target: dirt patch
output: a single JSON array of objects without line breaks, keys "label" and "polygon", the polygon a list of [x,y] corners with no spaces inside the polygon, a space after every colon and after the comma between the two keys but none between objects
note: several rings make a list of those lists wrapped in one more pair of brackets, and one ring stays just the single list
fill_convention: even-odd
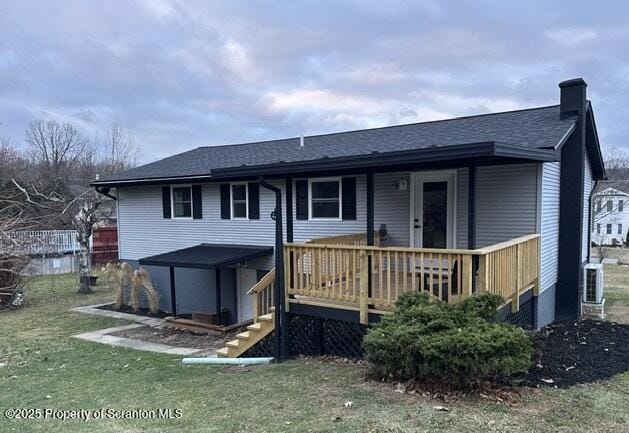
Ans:
[{"label": "dirt patch", "polygon": [[140,316],[150,317],[157,318],[163,318],[173,315],[162,311],[158,311],[157,313],[152,313],[149,309],[145,308],[141,308],[137,311],[132,309],[130,306],[124,305],[119,309],[113,304],[109,304],[97,307],[99,309],[110,311],[114,311],[128,314],[132,314]]},{"label": "dirt patch", "polygon": [[603,379],[607,379],[617,374],[629,371],[629,325],[603,321],[585,320],[577,321],[559,322],[542,329],[533,336],[535,351],[535,362],[529,373],[523,377],[524,383],[535,386],[555,386],[561,388],[565,388],[582,383],[587,383]]},{"label": "dirt patch", "polygon": [[235,331],[221,335],[206,335],[197,334],[187,331],[182,331],[169,328],[163,328],[141,327],[112,333],[111,335],[155,343],[159,343],[177,347],[182,347],[198,349],[213,353],[218,349],[224,347],[227,341],[235,339],[235,334],[241,331]]}]

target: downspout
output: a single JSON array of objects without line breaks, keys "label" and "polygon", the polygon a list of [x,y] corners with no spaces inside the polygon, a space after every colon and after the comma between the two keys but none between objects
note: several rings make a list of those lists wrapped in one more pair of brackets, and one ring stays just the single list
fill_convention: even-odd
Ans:
[{"label": "downspout", "polygon": [[[592,200],[598,185],[600,181],[596,180],[594,182],[594,186],[590,192],[588,200],[588,208],[590,217],[588,223],[589,221],[587,244],[587,262],[589,263],[591,259],[591,234],[593,229],[594,217],[594,209],[592,205]],[[600,259],[602,263],[602,256]]]},{"label": "downspout", "polygon": [[276,201],[275,205],[274,218],[276,227],[275,242],[275,287],[276,287],[274,299],[275,307],[275,356],[279,363],[288,358],[288,325],[285,308],[284,277],[283,240],[282,209],[282,196],[281,189],[269,184],[262,176],[259,180],[260,185],[269,190],[275,193]]}]

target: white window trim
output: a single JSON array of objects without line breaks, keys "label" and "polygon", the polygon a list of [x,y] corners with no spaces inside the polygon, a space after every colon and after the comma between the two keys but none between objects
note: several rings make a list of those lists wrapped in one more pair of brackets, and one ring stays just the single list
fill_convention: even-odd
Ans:
[{"label": "white window trim", "polygon": [[[170,185],[171,203],[171,218],[181,220],[192,220],[194,215],[194,200],[192,192],[192,184],[185,184],[179,185]],[[190,217],[177,217],[175,214],[174,188],[188,188],[190,191]]]},{"label": "white window trim", "polygon": [[[230,216],[232,220],[248,220],[249,218],[248,207],[249,209],[249,194],[248,190],[249,190],[247,182],[235,182],[230,184]],[[237,186],[239,185],[244,185],[246,194],[245,206],[246,216],[244,217],[234,217],[234,199],[233,186]]]},{"label": "white window trim", "polygon": [[[309,221],[342,221],[342,177],[325,177],[321,178],[308,178],[308,217]],[[339,194],[339,208],[338,217],[313,217],[312,212],[313,208],[312,203],[313,196],[312,195],[312,183],[329,182],[334,181],[338,182]]]}]

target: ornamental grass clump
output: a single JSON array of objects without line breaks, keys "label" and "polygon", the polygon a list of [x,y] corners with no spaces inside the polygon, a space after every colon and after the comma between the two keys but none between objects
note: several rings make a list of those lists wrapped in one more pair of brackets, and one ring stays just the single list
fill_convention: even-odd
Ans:
[{"label": "ornamental grass clump", "polygon": [[480,295],[471,297],[458,304],[447,304],[425,294],[407,293],[398,300],[396,312],[370,329],[364,339],[364,348],[376,377],[403,380],[413,379],[430,383],[445,383],[458,387],[465,387],[479,380],[507,376],[526,369],[531,365],[533,353],[532,342],[522,329],[495,320],[497,306],[501,305],[502,299],[495,295]]}]

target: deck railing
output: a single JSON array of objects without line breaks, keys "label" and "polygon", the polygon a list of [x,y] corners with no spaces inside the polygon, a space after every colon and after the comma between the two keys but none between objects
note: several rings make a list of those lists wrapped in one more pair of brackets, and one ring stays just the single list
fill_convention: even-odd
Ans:
[{"label": "deck railing", "polygon": [[274,304],[275,276],[275,269],[272,269],[259,280],[246,294],[253,296],[253,309],[254,323],[259,316],[267,314],[272,311]]},{"label": "deck railing", "polygon": [[[367,245],[367,233],[358,233],[354,234],[349,234],[332,236],[320,238],[315,238],[305,243],[309,244],[332,245],[355,245],[353,246]],[[374,245],[376,246],[380,245],[380,237],[378,232],[374,232]]]},{"label": "deck railing", "polygon": [[14,251],[20,254],[38,255],[49,254],[59,254],[77,252],[80,248],[78,242],[78,233],[74,230],[41,230],[37,231],[16,231],[3,233],[0,239],[0,248],[4,251]]},{"label": "deck railing", "polygon": [[307,244],[285,243],[285,270],[287,295],[299,298],[295,302],[323,301],[333,303],[335,308],[359,309],[361,322],[366,323],[369,310],[380,311],[392,311],[399,296],[407,292],[425,292],[448,302],[457,302],[475,293],[487,292],[499,294],[506,300],[512,301],[516,311],[520,297],[515,294],[536,286],[539,276],[539,235],[529,235],[485,248],[472,250],[415,248],[320,244],[315,242]]}]

